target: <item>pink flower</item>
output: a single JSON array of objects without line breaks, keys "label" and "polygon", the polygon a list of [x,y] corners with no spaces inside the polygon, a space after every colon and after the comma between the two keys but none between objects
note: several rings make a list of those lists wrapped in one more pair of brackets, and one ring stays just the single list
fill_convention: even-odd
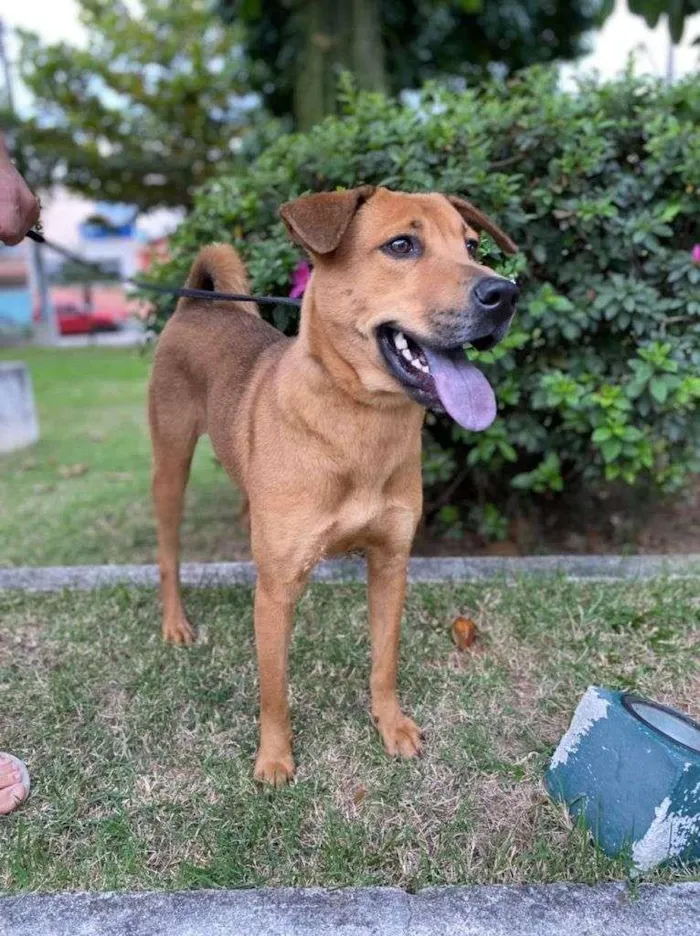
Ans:
[{"label": "pink flower", "polygon": [[691,257],[693,262],[700,265],[700,243],[693,245],[691,253]]},{"label": "pink flower", "polygon": [[300,261],[297,265],[292,275],[291,283],[292,287],[289,294],[290,298],[301,298],[307,288],[311,274],[311,268],[309,263],[305,261]]}]

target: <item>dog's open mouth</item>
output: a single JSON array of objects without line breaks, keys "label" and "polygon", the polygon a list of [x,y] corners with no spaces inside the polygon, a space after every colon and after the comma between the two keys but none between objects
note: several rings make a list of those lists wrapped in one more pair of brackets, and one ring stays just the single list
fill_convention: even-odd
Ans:
[{"label": "dog's open mouth", "polygon": [[[404,331],[389,325],[382,325],[377,332],[379,347],[392,375],[400,382],[411,397],[428,408],[446,411],[459,424],[470,431],[479,431],[487,428],[495,419],[497,409],[495,395],[487,379],[466,356],[464,347],[438,348],[422,343]],[[480,350],[485,350],[493,344],[488,338],[472,342]]]}]

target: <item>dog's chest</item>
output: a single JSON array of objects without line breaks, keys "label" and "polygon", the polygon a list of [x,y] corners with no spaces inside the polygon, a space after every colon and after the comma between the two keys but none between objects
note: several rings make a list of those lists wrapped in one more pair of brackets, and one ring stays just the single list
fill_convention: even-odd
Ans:
[{"label": "dog's chest", "polygon": [[337,535],[350,535],[372,526],[379,520],[387,505],[387,498],[383,495],[381,486],[357,484],[357,478],[349,479],[345,487],[345,494],[339,502],[335,511],[333,528]]},{"label": "dog's chest", "polygon": [[[405,514],[409,525],[420,512],[420,485],[420,468],[418,462],[413,470],[408,469],[406,463],[386,458],[382,460],[363,460],[362,454],[358,453],[351,470],[344,471],[335,477],[333,483],[333,497],[329,499],[326,515],[326,548],[331,551],[363,547],[368,541],[384,534],[387,524],[394,523],[396,514]],[[417,484],[406,484],[406,480],[415,473],[418,477]]]}]

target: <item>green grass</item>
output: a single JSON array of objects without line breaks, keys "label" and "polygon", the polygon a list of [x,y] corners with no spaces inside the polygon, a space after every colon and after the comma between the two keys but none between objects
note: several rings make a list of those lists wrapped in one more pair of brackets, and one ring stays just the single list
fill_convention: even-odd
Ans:
[{"label": "green grass", "polygon": [[[140,350],[100,348],[61,350],[27,348],[0,351],[0,359],[23,359],[30,367],[39,414],[41,439],[34,448],[0,457],[0,500],[1,508],[0,565],[41,565],[155,561],[155,531],[150,500],[150,448],[146,416],[146,389],[151,355]],[[224,471],[216,464],[207,438],[197,447],[183,528],[184,559],[239,558],[246,550],[245,539],[236,521],[237,495]]]},{"label": "green grass", "polygon": [[[192,651],[162,645],[154,591],[121,588],[93,593],[0,594],[0,705],[3,747],[28,760],[34,785],[28,804],[0,822],[0,890],[17,891],[80,889],[231,887],[262,885],[396,885],[414,890],[426,885],[481,882],[598,881],[626,877],[623,863],[606,859],[544,794],[541,778],[547,760],[588,684],[634,688],[698,715],[700,606],[697,581],[579,585],[558,580],[530,580],[514,585],[412,587],[408,599],[402,646],[401,693],[406,706],[426,731],[426,755],[416,763],[387,760],[368,716],[368,642],[364,588],[357,586],[315,586],[301,601],[291,653],[292,696],[298,781],[290,789],[262,793],[251,780],[256,740],[256,688],[250,592],[245,589],[191,591],[186,600],[201,637]],[[474,615],[481,634],[472,651],[460,655],[450,643],[450,623],[456,612]],[[651,880],[689,880],[690,869],[657,872]]]}]

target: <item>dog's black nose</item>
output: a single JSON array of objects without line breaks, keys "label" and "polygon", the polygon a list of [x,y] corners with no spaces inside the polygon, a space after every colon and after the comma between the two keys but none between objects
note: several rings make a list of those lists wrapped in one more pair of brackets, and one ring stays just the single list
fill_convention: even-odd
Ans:
[{"label": "dog's black nose", "polygon": [[473,288],[473,296],[476,304],[483,313],[495,314],[499,317],[510,317],[514,312],[519,293],[517,286],[508,279],[501,277],[485,277],[477,281]]}]

